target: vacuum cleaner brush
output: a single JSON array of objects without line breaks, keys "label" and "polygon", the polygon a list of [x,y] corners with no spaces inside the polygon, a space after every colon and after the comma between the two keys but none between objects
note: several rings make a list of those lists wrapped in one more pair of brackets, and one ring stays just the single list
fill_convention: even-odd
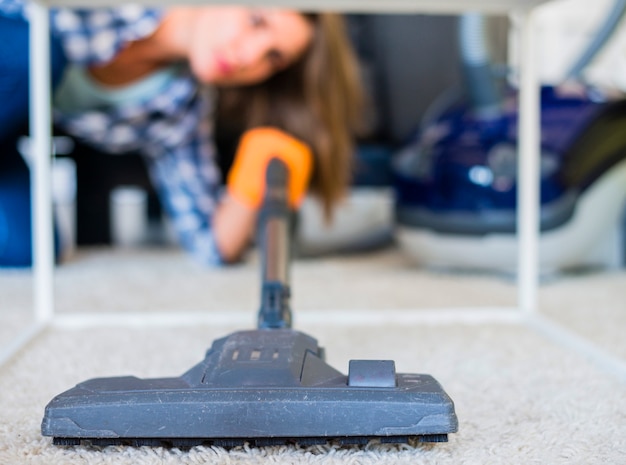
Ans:
[{"label": "vacuum cleaner brush", "polygon": [[306,445],[338,441],[343,444],[364,444],[371,440],[405,443],[411,441],[446,442],[448,433],[457,432],[457,419],[452,401],[433,377],[425,374],[397,374],[392,360],[351,360],[347,377],[324,362],[324,352],[311,336],[291,329],[288,272],[290,248],[289,213],[285,191],[287,172],[283,163],[273,158],[268,169],[268,186],[259,228],[263,271],[262,300],[257,329],[237,332],[215,341],[203,360],[178,378],[140,379],[131,376],[88,380],[57,396],[46,406],[41,434],[52,437],[55,445],[76,445],[86,442],[95,445],[117,444],[186,447],[201,445],[235,446],[247,443],[258,446],[294,443]]}]

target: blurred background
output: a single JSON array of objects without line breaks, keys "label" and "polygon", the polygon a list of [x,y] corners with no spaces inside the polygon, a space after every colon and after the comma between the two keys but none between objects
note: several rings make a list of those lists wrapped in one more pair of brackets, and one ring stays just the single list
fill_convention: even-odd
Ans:
[{"label": "blurred background", "polygon": [[[298,223],[299,254],[310,257],[367,250],[397,245],[419,266],[452,269],[514,270],[515,264],[517,129],[516,82],[518,30],[515,17],[471,14],[456,16],[371,14],[346,16],[352,42],[359,58],[369,103],[367,131],[359,136],[352,192],[330,226],[324,223],[316,199],[306,199]],[[547,272],[580,267],[622,267],[626,257],[624,227],[626,138],[622,137],[626,114],[622,100],[626,85],[626,34],[622,19],[626,1],[598,0],[591,11],[584,0],[557,0],[538,8],[535,34],[541,46],[537,55],[542,85],[542,138],[541,185],[542,269]],[[130,246],[173,243],[140,155],[110,156],[83,145],[56,129],[55,198],[61,239],[67,243],[67,258],[76,247],[114,244]],[[222,173],[228,172],[240,132],[218,119],[216,132]]]}]

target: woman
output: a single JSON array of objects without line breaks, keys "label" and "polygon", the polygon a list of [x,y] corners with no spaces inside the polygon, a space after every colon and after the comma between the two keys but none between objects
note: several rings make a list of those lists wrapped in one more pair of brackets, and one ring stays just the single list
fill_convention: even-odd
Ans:
[{"label": "woman", "polygon": [[[291,10],[226,6],[178,7],[162,10],[128,6],[113,9],[81,10],[58,9],[52,13],[51,30],[62,44],[70,64],[55,96],[55,119],[66,131],[109,153],[140,150],[147,160],[151,177],[178,234],[181,244],[203,263],[214,264],[238,260],[253,231],[261,193],[247,193],[251,178],[263,179],[265,162],[274,151],[283,152],[291,171],[298,171],[299,186],[290,185],[293,206],[297,206],[310,180],[311,190],[320,195],[328,213],[346,188],[350,172],[351,138],[360,114],[360,87],[356,66],[339,17],[329,14],[302,14]],[[212,135],[212,124],[217,104],[224,116],[236,120],[246,132],[227,180],[227,195],[219,196],[220,181]]]}]

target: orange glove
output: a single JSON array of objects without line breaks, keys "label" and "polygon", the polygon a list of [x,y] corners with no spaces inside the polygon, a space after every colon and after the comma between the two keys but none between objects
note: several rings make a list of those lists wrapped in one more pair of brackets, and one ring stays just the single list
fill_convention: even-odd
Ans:
[{"label": "orange glove", "polygon": [[280,158],[287,166],[289,174],[288,197],[289,204],[293,208],[298,208],[306,192],[313,167],[313,159],[312,152],[306,144],[280,130],[270,127],[261,127],[246,131],[240,141],[235,158],[227,179],[227,190],[230,195],[251,208],[258,208],[262,203],[265,191],[266,177],[266,170],[270,160],[275,157]]}]

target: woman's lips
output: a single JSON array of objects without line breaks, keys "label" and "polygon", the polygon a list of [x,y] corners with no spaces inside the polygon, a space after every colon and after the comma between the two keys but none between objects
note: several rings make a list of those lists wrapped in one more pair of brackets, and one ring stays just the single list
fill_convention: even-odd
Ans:
[{"label": "woman's lips", "polygon": [[218,69],[221,74],[226,76],[232,73],[235,67],[222,56],[221,55],[217,55],[215,59]]}]

